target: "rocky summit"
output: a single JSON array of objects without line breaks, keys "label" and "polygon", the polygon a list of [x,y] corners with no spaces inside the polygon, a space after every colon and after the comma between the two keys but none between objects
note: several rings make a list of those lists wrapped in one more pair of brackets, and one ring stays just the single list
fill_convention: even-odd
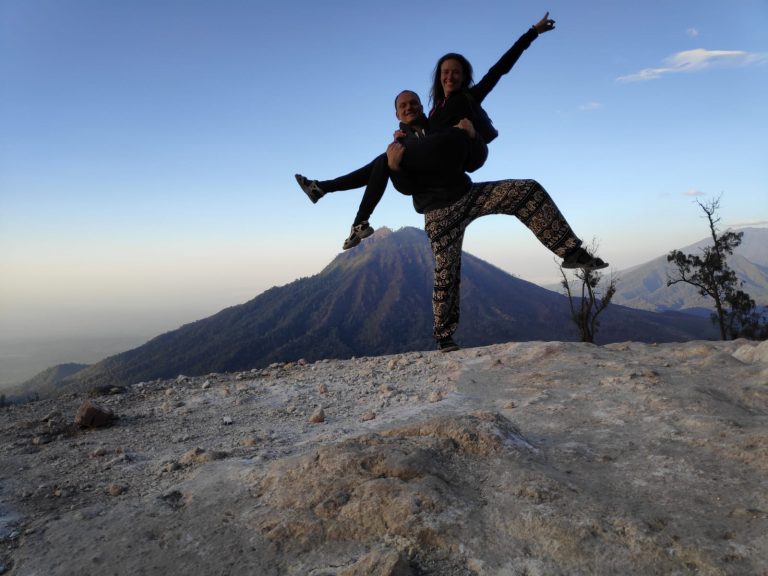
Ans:
[{"label": "rocky summit", "polygon": [[768,574],[768,343],[741,341],[721,342],[584,344],[556,342],[508,343],[444,353],[432,352],[314,362],[277,363],[261,369],[141,382],[4,408],[0,413],[0,573],[16,576],[178,574],[330,576],[684,574]]}]

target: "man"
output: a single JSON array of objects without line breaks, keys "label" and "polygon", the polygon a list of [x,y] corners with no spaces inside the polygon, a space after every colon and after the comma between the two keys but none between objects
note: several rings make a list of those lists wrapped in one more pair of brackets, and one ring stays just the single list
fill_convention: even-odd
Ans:
[{"label": "man", "polygon": [[[458,170],[463,173],[465,167],[471,171],[481,167],[487,157],[487,146],[480,138],[469,138],[468,132],[454,128],[432,134],[420,100],[416,92],[405,90],[398,94],[395,100],[395,111],[401,127],[394,137],[406,146],[408,151],[403,161],[403,168],[415,172],[422,173],[422,177],[431,181],[438,186],[453,179],[453,171]],[[314,204],[327,193],[365,187],[365,191],[348,237],[343,244],[343,249],[347,250],[359,244],[361,240],[373,234],[369,219],[383,195],[389,178],[387,155],[383,153],[365,166],[338,178],[324,181],[311,180],[299,174],[295,175],[296,181]]]}]

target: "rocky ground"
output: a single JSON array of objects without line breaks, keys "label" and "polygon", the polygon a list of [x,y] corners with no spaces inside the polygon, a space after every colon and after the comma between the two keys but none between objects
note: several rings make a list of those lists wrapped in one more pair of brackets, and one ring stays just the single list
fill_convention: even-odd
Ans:
[{"label": "rocky ground", "polygon": [[[768,575],[768,344],[743,341],[650,345],[630,343],[600,347],[577,343],[513,343],[442,354],[433,352],[340,361],[287,364],[249,372],[148,382],[0,410],[0,573],[20,576],[173,574],[346,576],[627,574]],[[107,427],[75,426],[78,409],[86,399],[117,416]]]}]

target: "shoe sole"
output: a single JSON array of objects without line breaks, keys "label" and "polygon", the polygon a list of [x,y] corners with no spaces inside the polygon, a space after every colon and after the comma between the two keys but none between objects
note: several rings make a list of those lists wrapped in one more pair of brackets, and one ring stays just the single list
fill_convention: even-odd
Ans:
[{"label": "shoe sole", "polygon": [[362,240],[371,236],[375,232],[370,226],[355,235],[355,240],[346,239],[343,245],[344,250],[350,249],[359,245]]},{"label": "shoe sole", "polygon": [[563,263],[561,268],[568,269],[581,269],[587,271],[592,271],[604,269],[610,265],[604,262],[598,265],[590,266],[586,264],[578,265],[580,264],[569,264]]},{"label": "shoe sole", "polygon": [[460,346],[459,346],[455,344],[451,346],[447,346],[443,348],[438,348],[438,351],[442,353],[446,353],[460,350]]}]

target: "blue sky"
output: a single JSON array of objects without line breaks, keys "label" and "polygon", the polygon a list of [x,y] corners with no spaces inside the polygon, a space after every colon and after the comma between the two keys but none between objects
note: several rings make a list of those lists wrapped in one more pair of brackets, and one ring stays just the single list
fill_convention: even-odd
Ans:
[{"label": "blue sky", "polygon": [[[403,88],[414,89],[426,100],[434,63],[444,52],[457,51],[471,59],[478,79],[521,34],[548,10],[558,28],[538,38],[484,103],[501,135],[491,146],[489,162],[473,179],[536,178],[547,188],[580,236],[600,242],[600,254],[619,271],[703,238],[708,231],[694,200],[721,196],[722,226],[768,225],[768,106],[768,4],[765,0],[527,1],[441,1],[370,3],[357,0],[268,2],[236,0],[0,0],[0,332],[7,337],[65,336],[76,331],[158,333],[250,299],[267,288],[317,273],[340,251],[360,199],[358,192],[332,194],[313,206],[294,184],[294,172],[326,179],[358,167],[386,148],[395,125],[393,98]],[[464,249],[522,278],[543,283],[558,279],[553,257],[512,217],[491,217],[472,224]],[[423,226],[407,198],[390,188],[371,222],[376,227]]]}]

